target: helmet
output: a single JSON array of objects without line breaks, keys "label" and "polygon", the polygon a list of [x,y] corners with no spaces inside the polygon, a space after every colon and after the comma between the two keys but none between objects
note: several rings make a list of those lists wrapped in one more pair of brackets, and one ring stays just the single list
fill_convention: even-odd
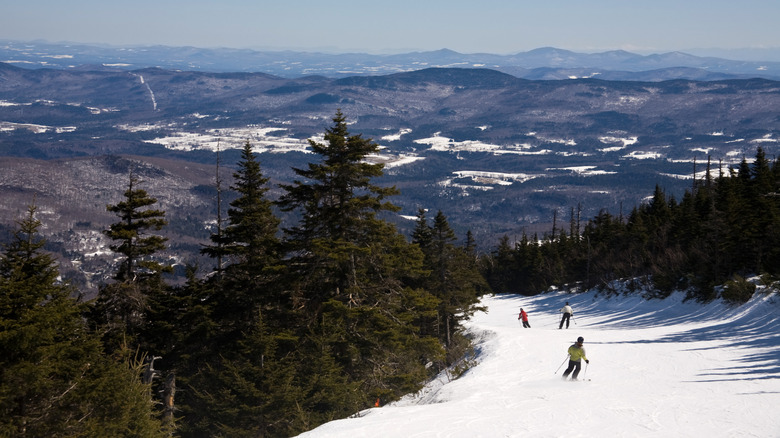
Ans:
[{"label": "helmet", "polygon": [[577,340],[578,343],[582,343],[584,342],[584,338],[582,337],[578,337]]}]

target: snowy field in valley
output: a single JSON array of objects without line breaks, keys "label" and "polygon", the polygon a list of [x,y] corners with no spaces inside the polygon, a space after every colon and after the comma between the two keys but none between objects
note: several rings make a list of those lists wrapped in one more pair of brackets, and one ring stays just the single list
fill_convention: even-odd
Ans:
[{"label": "snowy field in valley", "polygon": [[[355,417],[331,422],[299,436],[307,438],[342,437],[401,437],[405,438],[458,437],[780,437],[780,327],[778,319],[780,296],[757,293],[749,303],[735,308],[716,301],[707,305],[684,302],[680,293],[663,300],[647,301],[635,296],[606,299],[590,292],[575,295],[554,293],[531,297],[512,295],[486,296],[483,300],[489,311],[477,313],[467,325],[476,340],[479,363],[456,381],[442,376],[418,393],[386,406],[365,410]],[[591,364],[584,364],[578,383],[560,379],[567,363],[567,348],[581,335]],[[574,309],[574,319],[569,329],[558,330],[559,310],[568,300]],[[525,330],[517,319],[520,306],[527,310],[532,328]]]}]

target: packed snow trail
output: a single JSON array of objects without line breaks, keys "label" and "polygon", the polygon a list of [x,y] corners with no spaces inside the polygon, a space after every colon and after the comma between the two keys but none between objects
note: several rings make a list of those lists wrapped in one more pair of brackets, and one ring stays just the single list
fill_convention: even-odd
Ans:
[{"label": "packed snow trail", "polygon": [[[359,417],[334,421],[299,436],[306,438],[337,437],[435,437],[462,438],[487,437],[780,437],[780,356],[779,297],[757,294],[748,304],[734,308],[719,302],[703,305],[683,302],[681,293],[664,300],[644,300],[636,296],[605,298],[590,292],[574,295],[555,293],[532,297],[509,295],[484,297],[488,312],[477,313],[467,325],[477,340],[478,364],[457,380],[448,381],[443,375],[418,393],[386,406],[364,410]],[[562,381],[561,375],[565,367],[567,348],[581,335],[591,364],[583,364],[579,382]],[[569,300],[575,314],[569,329],[558,329],[560,307]],[[528,312],[531,328],[523,328],[517,317],[521,306]]]},{"label": "packed snow trail", "polygon": [[154,93],[148,83],[147,83],[142,75],[138,74],[130,73],[133,75],[139,78],[141,84],[145,86],[148,91],[150,95],[151,101],[152,101],[153,111],[157,111],[157,104],[156,99]]}]

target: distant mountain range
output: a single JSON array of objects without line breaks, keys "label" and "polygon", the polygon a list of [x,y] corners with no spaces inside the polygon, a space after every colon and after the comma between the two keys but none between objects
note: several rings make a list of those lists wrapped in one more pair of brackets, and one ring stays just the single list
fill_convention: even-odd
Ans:
[{"label": "distant mountain range", "polygon": [[[486,66],[462,68],[421,68],[389,74],[283,76],[279,74],[106,66],[76,64],[75,54],[70,68],[30,68],[28,63],[0,63],[0,217],[0,243],[31,201],[38,203],[51,249],[66,262],[68,274],[79,283],[95,285],[104,279],[114,259],[101,232],[113,219],[104,206],[120,201],[130,169],[142,177],[142,187],[159,200],[170,221],[171,257],[178,265],[196,262],[208,266],[197,254],[216,218],[214,180],[216,153],[219,147],[227,181],[242,145],[248,140],[259,155],[264,174],[272,180],[271,197],[281,194],[277,184],[291,182],[292,169],[317,159],[309,151],[307,139],[320,139],[338,108],[347,116],[350,132],[374,139],[383,149],[373,160],[387,165],[380,183],[396,185],[402,194],[392,199],[402,210],[391,218],[403,232],[411,232],[418,208],[444,212],[461,239],[471,229],[482,251],[491,250],[503,235],[518,239],[523,233],[543,235],[555,227],[568,230],[574,220],[585,222],[604,208],[615,215],[626,214],[653,192],[656,184],[678,197],[710,168],[716,176],[763,146],[772,159],[780,152],[780,82],[763,78],[715,80],[661,79],[659,71],[669,75],[674,69],[638,72],[653,77],[642,81],[605,80],[606,75],[568,80],[528,80]],[[558,60],[559,65],[575,65],[570,52],[542,48],[524,55]],[[653,58],[615,52],[597,55],[590,59],[633,59],[650,63]],[[452,51],[433,52],[442,59],[459,57]],[[59,63],[67,59],[49,55]]]},{"label": "distant mountain range", "polygon": [[595,77],[607,80],[654,81],[674,79],[715,80],[756,77],[780,80],[780,62],[760,61],[738,61],[715,57],[701,57],[679,52],[648,55],[641,55],[624,51],[611,51],[600,53],[580,53],[554,48],[542,48],[510,55],[501,55],[481,53],[463,54],[445,49],[435,51],[385,55],[358,53],[334,54],[293,51],[260,51],[244,49],[209,49],[190,47],[149,46],[139,47],[111,47],[90,45],[38,42],[0,41],[0,61],[28,68],[82,68],[86,65],[131,70],[153,67],[176,70],[215,72],[260,72],[288,78],[316,75],[328,77],[343,77],[359,75],[383,75],[432,67],[487,68],[507,73],[525,79],[559,79]]}]

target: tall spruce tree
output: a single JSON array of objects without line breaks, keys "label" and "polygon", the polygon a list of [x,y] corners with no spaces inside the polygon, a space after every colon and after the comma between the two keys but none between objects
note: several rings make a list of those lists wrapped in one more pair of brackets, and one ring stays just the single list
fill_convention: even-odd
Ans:
[{"label": "tall spruce tree", "polygon": [[286,192],[278,202],[283,211],[300,210],[301,220],[299,225],[285,229],[288,245],[294,256],[293,264],[306,270],[307,295],[303,297],[304,305],[315,310],[327,300],[336,297],[341,301],[358,304],[365,298],[358,284],[362,278],[357,277],[359,264],[369,261],[371,246],[396,231],[376,216],[383,211],[398,211],[397,207],[385,199],[398,193],[395,187],[381,187],[373,184],[371,180],[382,175],[383,165],[370,163],[364,160],[370,154],[378,151],[378,145],[358,135],[349,135],[344,115],[339,111],[333,119],[334,125],[325,132],[326,145],[309,140],[311,148],[324,159],[321,163],[310,163],[306,169],[293,169],[301,179],[283,187]]},{"label": "tall spruce tree", "polygon": [[261,269],[277,262],[279,250],[277,234],[280,221],[273,214],[271,201],[266,198],[268,178],[263,176],[260,165],[248,141],[243,147],[237,171],[233,175],[235,183],[230,187],[239,196],[231,202],[228,211],[228,225],[220,232],[211,236],[214,245],[207,246],[201,251],[213,257],[226,256],[232,258],[229,262],[242,265],[246,269],[257,268]]},{"label": "tall spruce tree", "polygon": [[315,370],[307,366],[304,408],[313,422],[348,414],[370,405],[378,398],[389,401],[417,387],[429,375],[424,363],[440,359],[441,349],[435,339],[422,332],[421,327],[435,311],[437,301],[425,291],[412,288],[413,280],[422,273],[422,254],[417,246],[409,244],[393,225],[379,217],[380,213],[399,210],[385,198],[398,193],[394,187],[380,187],[371,180],[382,175],[382,165],[367,162],[368,155],[378,151],[378,145],[358,135],[349,135],[345,116],[338,110],[324,137],[325,143],[310,142],[310,146],[323,160],[293,171],[300,177],[285,188],[279,204],[284,211],[299,211],[301,220],[298,225],[285,229],[291,269],[290,289],[294,296],[294,304],[304,318],[299,349],[310,357],[301,359],[302,364],[318,364]]},{"label": "tall spruce tree", "polygon": [[421,249],[429,248],[432,243],[432,231],[430,226],[426,217],[426,210],[421,207],[418,211],[417,217],[415,223],[416,224],[412,234],[412,243],[419,245]]},{"label": "tall spruce tree", "polygon": [[225,323],[229,320],[234,324],[250,324],[257,316],[258,305],[277,314],[284,305],[275,284],[283,267],[280,261],[279,220],[272,211],[273,203],[266,197],[268,178],[263,176],[261,168],[250,143],[245,143],[231,189],[239,196],[229,204],[227,225],[220,233],[211,235],[212,245],[204,247],[202,252],[213,257],[223,258],[228,265],[224,267],[225,275],[223,283],[216,286],[222,290],[220,297],[215,298]]},{"label": "tall spruce tree", "polygon": [[166,286],[162,279],[162,274],[172,269],[151,257],[165,248],[166,238],[149,232],[158,231],[167,224],[164,211],[151,208],[158,200],[149,196],[145,190],[137,188],[140,180],[131,172],[129,176],[128,188],[124,193],[124,200],[114,205],[108,205],[107,210],[117,214],[119,221],[111,225],[103,232],[116,243],[110,245],[110,249],[124,257],[114,277],[115,282],[101,287],[90,313],[91,320],[100,327],[104,334],[104,342],[109,350],[127,347],[138,348],[143,341],[137,338],[144,330],[150,308],[149,300],[151,296],[164,294]]},{"label": "tall spruce tree", "polygon": [[284,270],[277,236],[279,221],[273,213],[271,201],[266,198],[268,179],[263,176],[260,165],[248,141],[243,148],[231,188],[238,196],[230,204],[226,226],[210,237],[212,244],[203,248],[203,253],[224,259],[225,264],[214,276],[202,283],[191,282],[191,287],[202,299],[188,303],[187,319],[195,318],[203,330],[202,335],[176,355],[183,360],[178,365],[180,379],[186,390],[181,398],[182,436],[290,436],[302,430],[296,418],[300,411],[294,404],[300,399],[296,373],[298,352],[294,334],[289,329],[296,322],[282,293],[281,276]]},{"label": "tall spruce tree", "polygon": [[161,210],[146,208],[157,203],[157,199],[149,196],[145,190],[136,188],[140,181],[132,172],[129,177],[128,189],[124,193],[125,200],[113,205],[108,205],[106,210],[117,214],[120,221],[113,224],[105,232],[106,236],[118,243],[110,245],[111,250],[126,257],[115,277],[119,282],[135,282],[139,275],[148,276],[162,271],[164,267],[161,263],[145,258],[165,248],[167,238],[147,233],[151,230],[159,231],[168,222],[164,219],[165,213]]}]

